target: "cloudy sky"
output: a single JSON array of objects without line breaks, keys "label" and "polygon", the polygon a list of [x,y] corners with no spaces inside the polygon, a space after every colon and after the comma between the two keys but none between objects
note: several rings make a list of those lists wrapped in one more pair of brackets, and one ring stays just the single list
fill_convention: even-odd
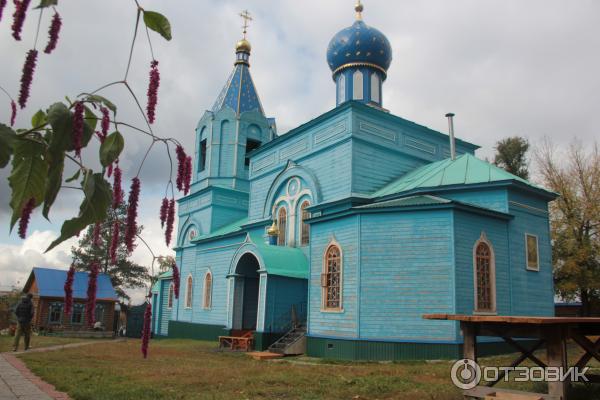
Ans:
[{"label": "cloudy sky", "polygon": [[[386,33],[393,47],[393,60],[383,92],[384,106],[397,115],[445,132],[445,112],[455,112],[457,136],[481,145],[480,157],[492,156],[495,141],[512,134],[528,137],[534,145],[546,136],[562,146],[576,136],[587,143],[600,138],[600,50],[600,2],[593,0],[453,0],[365,0],[364,21]],[[180,0],[176,1],[140,0],[143,7],[163,13],[172,21],[173,39],[170,43],[152,33],[154,53],[160,64],[161,82],[155,130],[159,136],[176,137],[193,154],[194,127],[205,109],[210,108],[229,74],[234,58],[234,45],[241,35],[239,12],[248,8],[254,17],[248,36],[253,46],[251,61],[253,77],[266,113],[276,118],[280,134],[334,107],[335,91],[324,56],[328,41],[339,30],[354,22],[353,0],[252,0],[238,1]],[[48,105],[123,78],[136,12],[133,1],[117,0],[89,1],[60,0],[58,9],[64,21],[59,44],[53,55],[40,55],[28,107],[20,112],[16,125],[25,127],[35,111]],[[23,283],[34,264],[66,268],[70,262],[71,241],[44,255],[43,251],[56,236],[64,219],[76,215],[80,199],[76,191],[61,193],[48,222],[36,213],[30,226],[30,236],[23,241],[8,232],[8,197],[7,170],[0,170],[0,263],[0,291]],[[168,160],[162,148],[156,149],[142,171],[141,223],[145,226],[144,236],[157,254],[172,254],[164,244],[158,220],[158,209],[168,176]],[[13,6],[10,1],[0,22],[0,84],[16,97],[25,53],[33,44],[38,13],[31,10],[26,20],[22,42],[15,42],[9,33]],[[141,34],[136,44],[129,82],[144,103],[150,54],[145,36]],[[126,155],[121,158],[129,182],[149,143],[145,136],[126,130]],[[142,119],[122,87],[115,87],[102,92],[119,106],[119,119],[142,126]],[[0,93],[0,122],[9,121],[9,102]],[[50,12],[43,14],[39,46],[44,48]],[[140,247],[133,256],[140,263],[148,266],[152,256]]]}]

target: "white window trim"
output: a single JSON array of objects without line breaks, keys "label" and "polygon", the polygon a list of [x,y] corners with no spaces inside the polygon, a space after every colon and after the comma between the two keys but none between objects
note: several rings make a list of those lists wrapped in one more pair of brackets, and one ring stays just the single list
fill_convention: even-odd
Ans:
[{"label": "white window trim", "polygon": [[[325,247],[322,257],[322,268],[321,273],[319,276],[319,285],[321,288],[321,304],[320,311],[323,313],[344,313],[343,300],[343,284],[344,276],[343,251],[342,247],[336,239],[332,238]],[[335,246],[339,249],[340,255],[340,278],[339,307],[337,308],[326,307],[327,297],[327,292],[325,287],[321,286],[321,281],[320,281],[322,274],[327,272],[327,254],[330,247]]]},{"label": "white window trim", "polygon": [[337,89],[338,93],[337,92],[338,98],[338,104],[342,104],[345,100],[346,94],[345,96],[346,90],[345,77],[344,73],[340,73],[338,77],[338,85]]},{"label": "white window trim", "polygon": [[[185,281],[186,283],[186,294],[184,300],[185,301],[184,308],[187,309],[191,309],[193,304],[193,278],[191,274],[189,274]],[[191,286],[187,283],[191,280],[192,283]],[[189,303],[188,301],[189,298]]]},{"label": "white window trim", "polygon": [[[308,227],[308,231],[309,235],[308,242],[305,244],[302,243],[302,231],[304,223],[303,220],[303,214],[302,205],[308,202],[307,208],[312,205],[310,197],[307,196],[300,199],[297,206],[298,209],[296,213],[298,220],[298,238],[297,242],[299,247],[306,247],[310,245],[310,225],[306,224]],[[310,219],[310,212],[308,217]]]},{"label": "white window trim", "polygon": [[371,79],[370,83],[371,89],[371,100],[372,102],[381,103],[381,98],[380,100],[381,95],[380,90],[380,80],[379,75],[375,72],[374,71],[371,75]]},{"label": "white window trim", "polygon": [[[474,300],[474,308],[473,315],[497,315],[496,288],[496,275],[495,252],[491,243],[487,238],[485,232],[482,232],[480,238],[475,243],[473,247],[473,278]],[[490,250],[490,273],[491,289],[492,311],[479,311],[477,288],[477,256],[476,252],[477,248],[480,243],[486,244]]]},{"label": "white window trim", "polygon": [[[168,289],[167,296],[167,309],[172,309],[174,301],[173,302],[174,296],[174,284],[175,283],[171,282]],[[170,306],[169,304],[170,302]]]},{"label": "white window trim", "polygon": [[364,75],[361,70],[356,69],[352,75],[352,100],[364,100]]},{"label": "white window trim", "polygon": [[[537,235],[529,233],[525,233],[525,261],[526,269],[529,271],[539,272],[540,270],[540,262],[539,243],[539,239]],[[534,237],[536,240],[536,252],[537,258],[535,267],[530,267],[529,264],[528,253],[529,255],[528,242],[528,236]]]},{"label": "white window trim", "polygon": [[[202,300],[203,304],[202,305],[204,310],[211,310],[212,308],[212,299],[214,283],[213,282],[213,275],[210,269],[208,269],[204,275],[203,286],[203,293]],[[206,293],[207,289],[206,280],[209,275],[211,279],[210,284],[210,297],[208,303],[209,303],[207,306],[206,301]]]}]

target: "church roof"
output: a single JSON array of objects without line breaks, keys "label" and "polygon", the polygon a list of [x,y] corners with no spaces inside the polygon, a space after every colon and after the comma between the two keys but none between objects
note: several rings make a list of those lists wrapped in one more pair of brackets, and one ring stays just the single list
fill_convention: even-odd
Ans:
[{"label": "church roof", "polygon": [[257,111],[264,115],[263,109],[257,93],[257,91],[252,79],[248,65],[244,63],[237,63],[234,68],[221,92],[213,106],[211,111],[216,112],[226,107],[230,108],[238,114],[250,111]]},{"label": "church roof", "polygon": [[405,207],[424,206],[429,205],[448,204],[453,202],[450,200],[435,196],[427,195],[415,195],[417,196],[412,196],[395,199],[384,201],[377,202],[361,206],[355,207],[358,209],[374,209],[378,208],[399,207]]},{"label": "church roof", "polygon": [[479,159],[472,154],[466,153],[453,160],[450,158],[428,164],[422,167],[416,169],[406,174],[375,192],[372,197],[381,197],[394,194],[408,192],[421,189],[434,189],[445,186],[457,185],[481,184],[505,181],[510,181],[517,182],[547,193],[553,195],[553,193],[528,181],[487,162]]},{"label": "church roof", "polygon": [[268,274],[295,278],[308,279],[309,273],[308,261],[304,253],[301,249],[292,247],[271,245],[267,244],[263,238],[259,235],[250,235],[252,242],[258,248],[259,253],[263,260]]},{"label": "church roof", "polygon": [[201,236],[195,239],[194,238],[194,242],[199,241],[206,239],[218,237],[237,232],[242,232],[242,226],[248,222],[248,218],[244,218],[224,226],[206,235]]}]

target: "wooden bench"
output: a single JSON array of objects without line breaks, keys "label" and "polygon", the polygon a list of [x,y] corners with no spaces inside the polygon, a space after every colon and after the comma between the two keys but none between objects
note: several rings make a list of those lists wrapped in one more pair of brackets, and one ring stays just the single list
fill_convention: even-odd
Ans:
[{"label": "wooden bench", "polygon": [[226,349],[228,348],[233,351],[248,351],[252,350],[254,340],[252,331],[248,331],[239,336],[219,336],[219,349]]}]

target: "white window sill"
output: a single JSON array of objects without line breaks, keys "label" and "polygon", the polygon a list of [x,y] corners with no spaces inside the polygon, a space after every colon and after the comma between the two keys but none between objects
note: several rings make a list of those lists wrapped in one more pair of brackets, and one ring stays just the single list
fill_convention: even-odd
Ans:
[{"label": "white window sill", "polygon": [[321,307],[320,312],[325,313],[337,313],[339,314],[344,313],[344,309],[342,308],[322,308]]}]

